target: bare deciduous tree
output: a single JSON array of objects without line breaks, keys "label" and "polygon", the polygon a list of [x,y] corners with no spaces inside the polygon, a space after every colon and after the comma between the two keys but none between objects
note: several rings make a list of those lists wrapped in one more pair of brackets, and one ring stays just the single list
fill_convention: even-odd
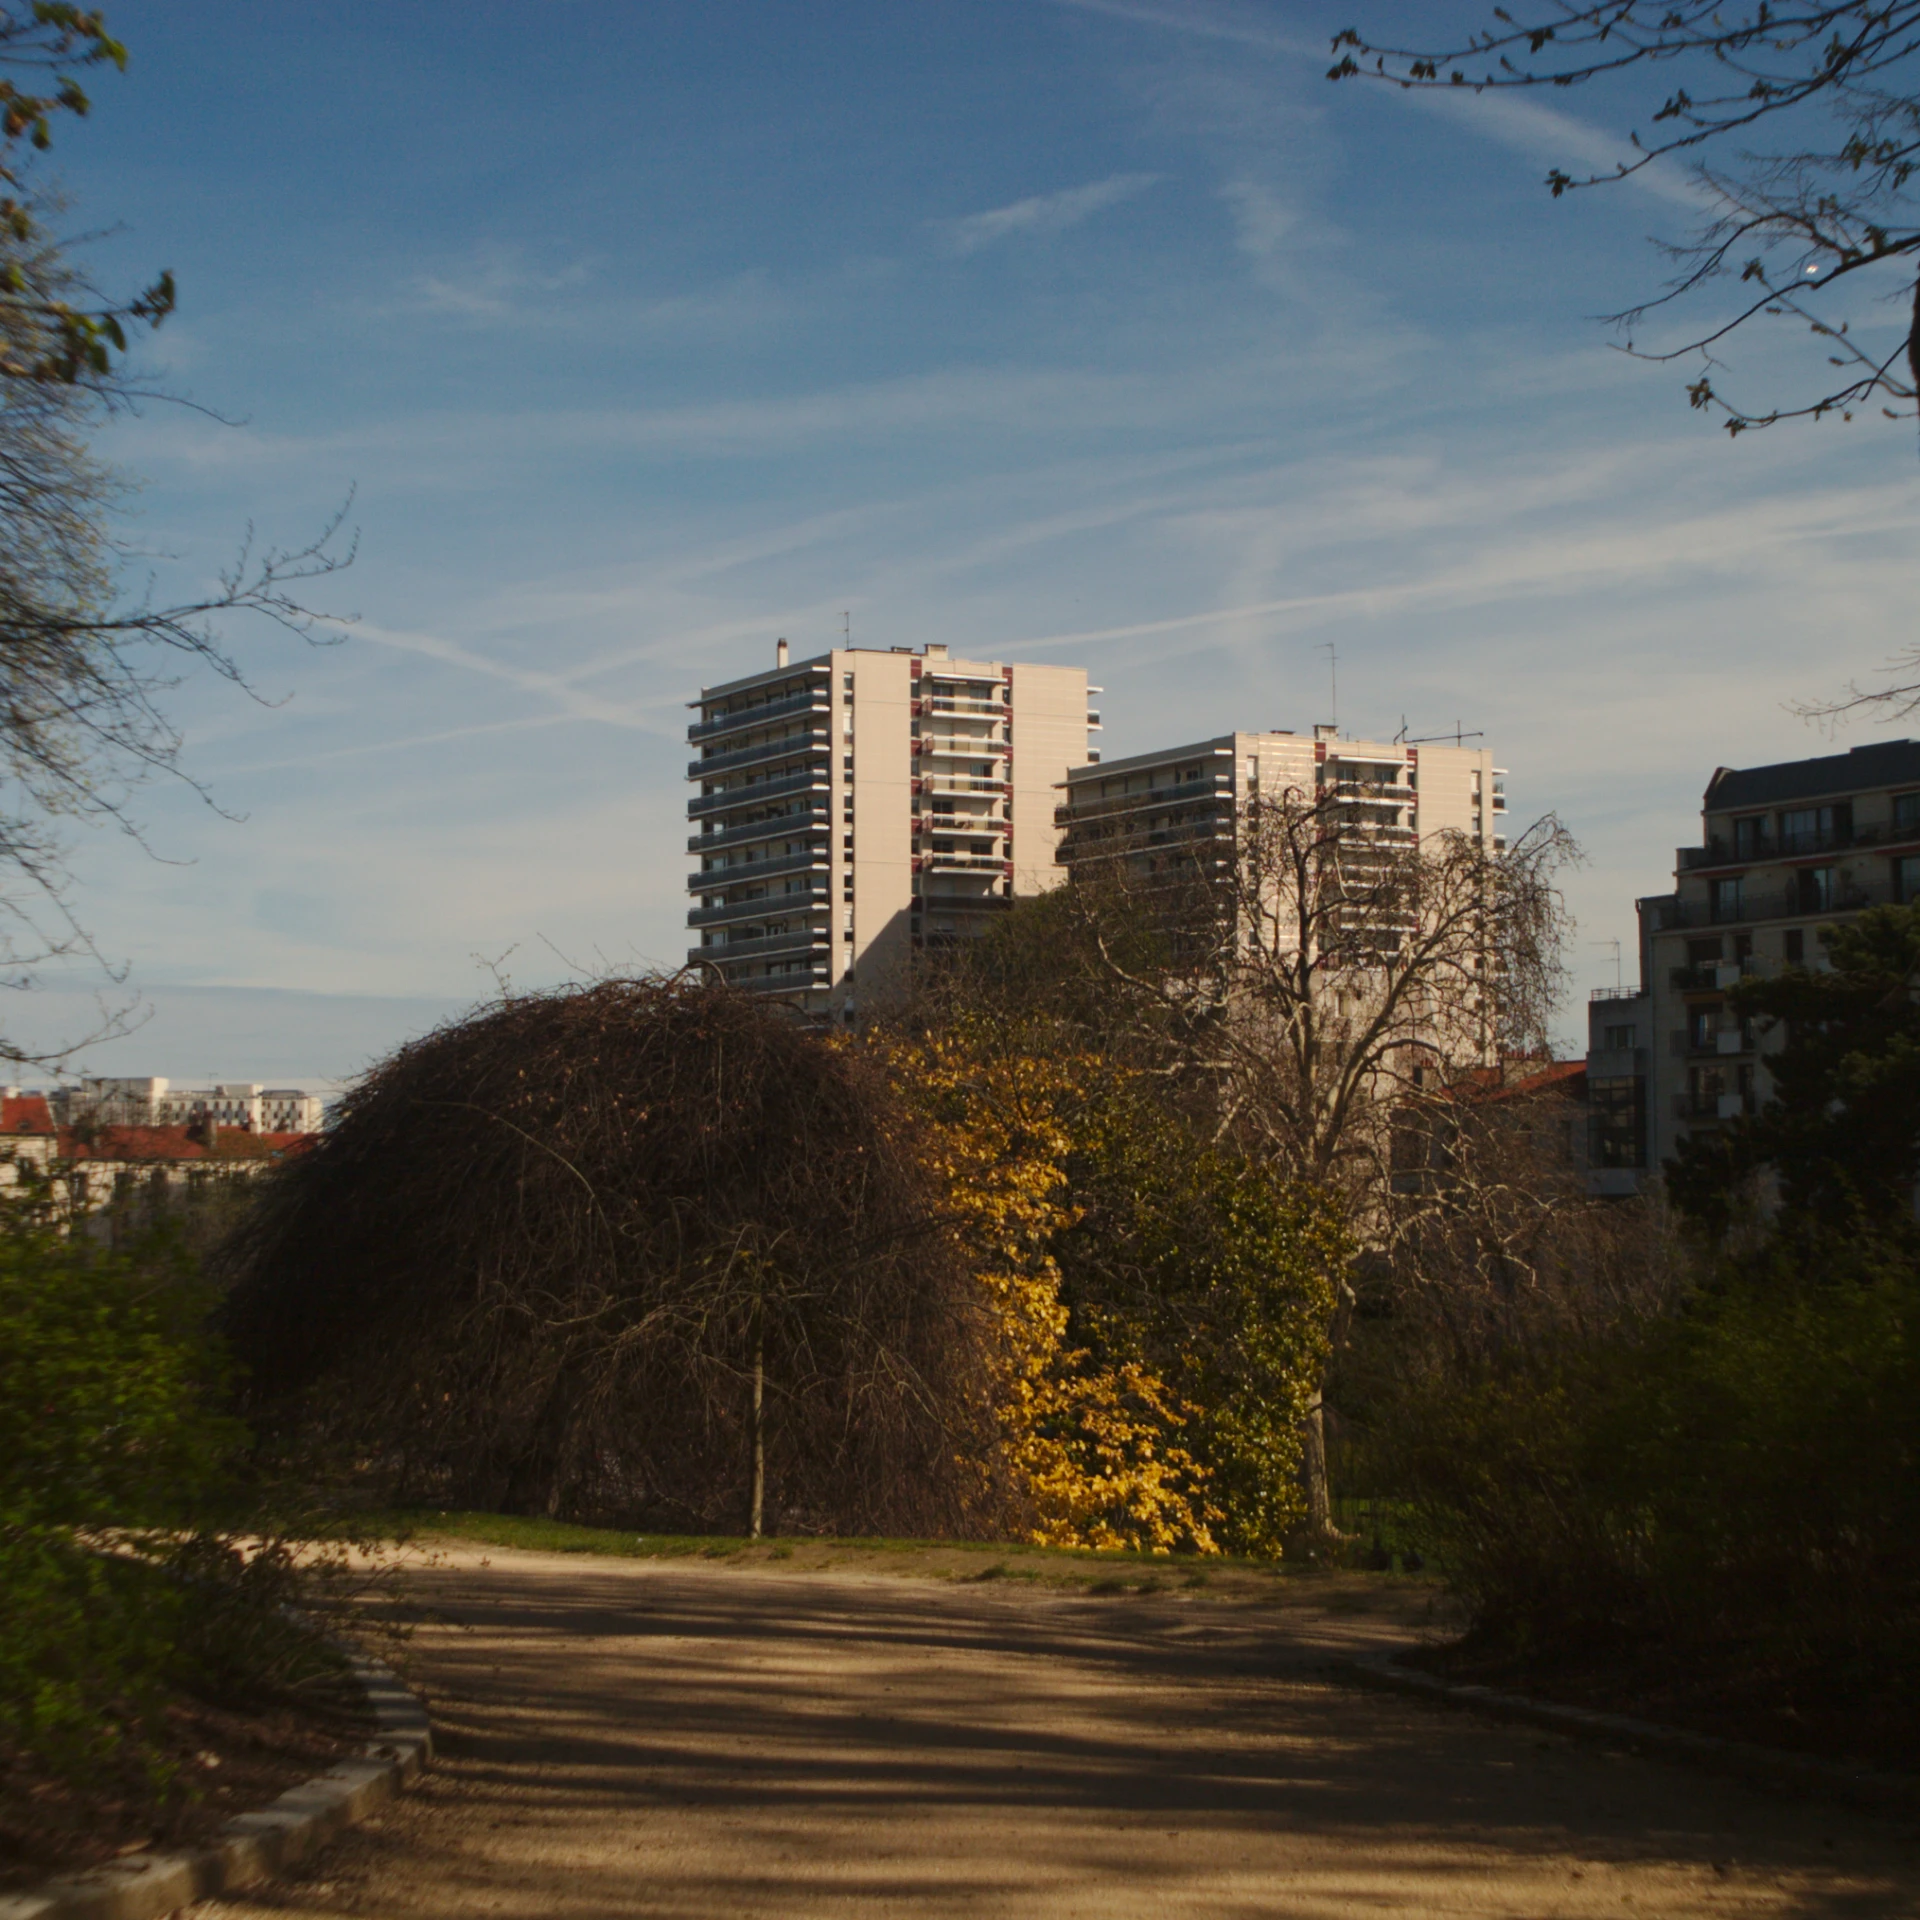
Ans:
[{"label": "bare deciduous tree", "polygon": [[[125,65],[125,49],[106,35],[98,14],[60,3],[23,9],[0,5],[0,984],[23,986],[46,961],[77,954],[100,960],[71,906],[68,826],[103,823],[141,837],[129,804],[140,781],[158,772],[182,779],[208,797],[181,765],[182,738],[161,703],[185,672],[204,668],[251,693],[231,646],[232,621],[259,617],[310,641],[331,637],[300,597],[304,586],[352,564],[353,540],[342,537],[345,505],[312,540],[293,548],[257,547],[250,530],[232,566],[205,591],[169,603],[147,586],[126,590],[133,558],[113,530],[126,483],[91,452],[90,438],[107,417],[142,398],[123,361],[129,319],[156,325],[173,308],[172,276],[118,305],[99,296],[51,232],[52,203],[27,178],[31,151],[48,145],[48,114],[87,111],[86,96],[62,65]],[[0,1036],[0,1059],[50,1065],[62,1055],[34,1055]]]},{"label": "bare deciduous tree", "polygon": [[[1738,292],[1731,308],[1682,344],[1638,356],[1661,362],[1696,360],[1700,370],[1686,390],[1694,408],[1721,412],[1729,432],[1853,411],[1877,400],[1890,417],[1911,417],[1920,381],[1920,236],[1911,187],[1920,152],[1920,5],[1914,0],[1743,0],[1550,0],[1522,20],[1495,6],[1493,27],[1452,45],[1419,49],[1376,44],[1352,28],[1334,37],[1332,79],[1376,79],[1404,88],[1574,88],[1649,72],[1681,76],[1632,140],[1632,156],[1600,172],[1552,168],[1545,182],[1554,196],[1624,180],[1663,160],[1687,161],[1714,215],[1690,242],[1666,248],[1679,270],[1663,292],[1611,317],[1627,330],[1649,313],[1735,275]],[[1755,407],[1732,402],[1719,389],[1717,351],[1735,331],[1768,316],[1802,322],[1819,339],[1828,370],[1810,396]],[[1902,318],[1893,338],[1864,345],[1839,309],[1855,292],[1886,287]],[[1746,152],[1739,143],[1778,134],[1786,144],[1774,152]],[[1714,166],[1701,156],[1732,148],[1736,167]]]},{"label": "bare deciduous tree", "polygon": [[[1167,1069],[1205,1086],[1219,1131],[1300,1179],[1338,1192],[1358,1216],[1374,1204],[1389,1175],[1394,1115],[1442,1096],[1461,1074],[1509,1053],[1541,1049],[1560,986],[1566,918],[1558,878],[1578,850],[1558,820],[1548,816],[1498,853],[1451,832],[1415,843],[1409,831],[1380,827],[1357,812],[1352,796],[1325,789],[1265,795],[1248,803],[1227,849],[1215,838],[1153,852],[1117,839],[1097,866],[1075,868],[1087,928],[1115,991],[1157,1041]],[[1163,947],[1130,953],[1126,943],[1142,920],[1164,929]]]},{"label": "bare deciduous tree", "polygon": [[[1411,1114],[1452,1101],[1462,1081],[1513,1051],[1541,1051],[1561,983],[1566,917],[1558,876],[1579,850],[1557,819],[1545,818],[1500,852],[1448,831],[1417,842],[1410,830],[1384,824],[1364,795],[1329,787],[1256,797],[1224,833],[1218,821],[1174,839],[1116,834],[1079,850],[1069,901],[1140,1043],[1210,1111],[1216,1132],[1283,1173],[1337,1197],[1362,1244],[1387,1245],[1398,1224],[1391,1197],[1393,1141]],[[1321,1402],[1309,1408],[1305,1456],[1310,1523],[1321,1534],[1333,1530]]]}]

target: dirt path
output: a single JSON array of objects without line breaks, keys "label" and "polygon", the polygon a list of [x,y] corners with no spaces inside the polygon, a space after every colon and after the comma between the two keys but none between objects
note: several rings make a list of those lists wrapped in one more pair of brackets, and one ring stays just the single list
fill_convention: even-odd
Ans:
[{"label": "dirt path", "polygon": [[1891,1824],[1333,1684],[1315,1670],[1332,1652],[1393,1641],[1407,1622],[1355,1609],[1342,1589],[1286,1589],[1278,1604],[1183,1593],[1093,1596],[1014,1586],[492,1552],[462,1554],[420,1582],[444,1619],[420,1632],[410,1661],[443,1733],[439,1768],[376,1825],[343,1838],[301,1879],[247,1903],[206,1903],[199,1920],[273,1914],[594,1920],[601,1916],[1009,1916],[1011,1920],[1176,1920],[1185,1916],[1893,1915],[1920,1912],[1920,1843]]}]

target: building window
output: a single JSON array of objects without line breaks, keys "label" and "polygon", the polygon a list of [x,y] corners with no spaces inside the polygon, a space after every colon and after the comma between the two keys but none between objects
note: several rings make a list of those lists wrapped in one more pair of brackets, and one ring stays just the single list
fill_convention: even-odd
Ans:
[{"label": "building window", "polygon": [[1803,929],[1787,929],[1783,934],[1782,943],[1783,960],[1789,965],[1798,966],[1804,964],[1805,938]]},{"label": "building window", "polygon": [[1688,1077],[1687,1108],[1692,1117],[1709,1117],[1717,1115],[1720,1096],[1726,1089],[1726,1071],[1718,1066],[1690,1068]]},{"label": "building window", "polygon": [[1838,894],[1838,870],[1831,866],[1800,869],[1797,880],[1798,890],[1798,911],[1805,913],[1820,913],[1832,911]]},{"label": "building window", "polygon": [[1903,832],[1920,832],[1920,792],[1895,795],[1893,802],[1893,823],[1896,830]]},{"label": "building window", "polygon": [[1899,903],[1913,903],[1920,900],[1920,856],[1903,856],[1892,861],[1892,888],[1894,900]]},{"label": "building window", "polygon": [[1634,1079],[1612,1079],[1588,1084],[1588,1155],[1597,1167],[1643,1167],[1647,1162],[1647,1105],[1645,1101],[1645,1082]]},{"label": "building window", "polygon": [[1689,1020],[1689,1045],[1692,1051],[1717,1051],[1720,1020],[1718,1004],[1694,1009]]},{"label": "building window", "polygon": [[1608,1052],[1632,1051],[1637,1043],[1637,1030],[1634,1025],[1610,1025],[1604,1029],[1604,1047]]},{"label": "building window", "polygon": [[1843,803],[1784,811],[1780,817],[1780,851],[1790,854],[1821,851],[1850,841],[1852,831],[1852,803]]},{"label": "building window", "polygon": [[1736,876],[1731,878],[1718,879],[1712,882],[1711,902],[1712,918],[1721,923],[1738,921],[1742,916],[1743,877]]},{"label": "building window", "polygon": [[1719,937],[1707,939],[1692,939],[1687,942],[1688,967],[1695,968],[1717,964],[1722,955],[1723,943]]},{"label": "building window", "polygon": [[1734,845],[1735,857],[1741,859],[1757,859],[1767,848],[1767,815],[1740,817],[1734,821]]}]

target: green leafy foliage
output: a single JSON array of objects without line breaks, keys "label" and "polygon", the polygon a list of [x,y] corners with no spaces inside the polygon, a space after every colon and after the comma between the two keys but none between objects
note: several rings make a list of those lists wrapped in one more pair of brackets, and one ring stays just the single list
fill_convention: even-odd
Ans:
[{"label": "green leafy foliage", "polygon": [[1285,1183],[1242,1155],[1205,1145],[1136,1078],[1115,1076],[1107,1086],[1089,1088],[1068,1170],[1076,1221],[1055,1243],[1076,1328],[1099,1351],[1148,1363],[1191,1411],[1182,1440],[1206,1472],[1218,1543],[1230,1553],[1277,1557],[1306,1518],[1301,1475],[1302,1427],[1326,1362],[1336,1276],[1350,1252],[1337,1220],[1323,1199],[1305,1187]]},{"label": "green leafy foliage", "polygon": [[67,386],[107,382],[115,373],[115,355],[127,352],[127,321],[157,327],[176,307],[175,279],[167,271],[134,297],[119,303],[101,300],[74,274],[46,226],[47,212],[25,175],[26,161],[52,144],[52,115],[86,116],[92,104],[75,70],[105,65],[124,71],[128,50],[106,31],[102,13],[57,0],[37,0],[27,8],[0,4],[0,378]]},{"label": "green leafy foliage", "polygon": [[1422,1535],[1472,1609],[1476,1640],[1549,1666],[1626,1659],[1642,1673],[1675,1675],[1720,1702],[1750,1699],[1770,1713],[1838,1712],[1858,1720],[1862,1743],[1920,1706],[1920,1267],[1897,1245],[1830,1241],[1819,1255],[1785,1242],[1697,1295],[1687,1310],[1593,1342],[1504,1357],[1464,1384],[1437,1380],[1408,1394],[1383,1441],[1394,1482],[1416,1504]]},{"label": "green leafy foliage", "polygon": [[185,1637],[190,1613],[180,1586],[156,1575],[174,1535],[195,1520],[240,1432],[213,1407],[218,1363],[195,1329],[199,1296],[165,1247],[148,1247],[139,1258],[112,1255],[35,1230],[0,1234],[0,1734],[69,1768],[80,1767],[116,1743],[168,1682]]},{"label": "green leafy foliage", "polygon": [[1718,1235],[1728,1230],[1756,1174],[1776,1175],[1789,1230],[1886,1229],[1911,1219],[1916,1178],[1920,1178],[1920,906],[1882,906],[1823,933],[1830,969],[1800,969],[1742,982],[1732,995],[1737,1008],[1767,1028],[1784,1022],[1785,1045],[1767,1060],[1775,1097],[1760,1113],[1688,1138],[1667,1171],[1676,1204]]}]

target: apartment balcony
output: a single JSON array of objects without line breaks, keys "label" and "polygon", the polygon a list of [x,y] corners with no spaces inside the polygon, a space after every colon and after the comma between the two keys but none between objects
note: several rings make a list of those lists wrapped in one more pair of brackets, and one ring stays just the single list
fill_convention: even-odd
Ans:
[{"label": "apartment balcony", "polygon": [[1591,1002],[1630,1000],[1641,998],[1641,988],[1627,988],[1622,986],[1613,988],[1603,987],[1592,989],[1589,997]]},{"label": "apartment balcony", "polygon": [[1817,920],[1857,912],[1874,905],[1890,903],[1892,896],[1887,885],[1847,884],[1825,905],[1805,903],[1797,889],[1766,889],[1745,893],[1739,902],[1716,905],[1711,900],[1673,899],[1665,904],[1660,926],[1664,929],[1741,925],[1776,920]]},{"label": "apartment balcony", "polygon": [[1004,759],[1012,752],[1009,743],[984,736],[977,738],[951,735],[924,737],[912,743],[914,753],[924,758],[951,758],[974,759],[994,757]]},{"label": "apartment balcony", "polygon": [[1102,730],[1102,720],[1100,711],[1088,711],[1086,718],[1086,725],[1089,730]]},{"label": "apartment balcony", "polygon": [[1231,773],[1222,772],[1141,792],[1098,799],[1078,799],[1069,787],[1069,799],[1056,808],[1056,824],[1101,820],[1141,811],[1200,800],[1228,801],[1232,800]]},{"label": "apartment balcony", "polygon": [[1895,847],[1920,847],[1920,826],[1893,823],[1774,836],[1744,849],[1737,849],[1721,836],[1711,837],[1703,847],[1677,849],[1677,867],[1682,873],[1722,867],[1745,868],[1786,859]]},{"label": "apartment balcony", "polygon": [[709,907],[690,909],[685,922],[690,927],[703,928],[757,921],[794,914],[805,914],[828,905],[828,891],[824,887],[804,892],[768,894],[745,900],[719,903]]},{"label": "apartment balcony", "polygon": [[911,711],[916,715],[975,715],[1004,718],[1011,710],[1000,700],[937,695],[913,700]]},{"label": "apartment balcony", "polygon": [[1670,1034],[1669,1052],[1673,1057],[1698,1060],[1741,1056],[1754,1052],[1754,1038],[1751,1032],[1737,1028],[1716,1029],[1700,1034],[1691,1029],[1675,1029]]},{"label": "apartment balcony", "polygon": [[803,813],[783,815],[720,831],[688,836],[687,853],[699,856],[768,839],[806,835],[826,834],[831,828],[827,812],[810,810]]},{"label": "apartment balcony", "polygon": [[688,743],[696,745],[793,715],[812,712],[824,717],[830,708],[831,690],[824,677],[815,687],[780,700],[731,710],[690,725],[687,734]]},{"label": "apartment balcony", "polygon": [[1683,993],[1724,992],[1745,978],[1755,977],[1770,969],[1756,956],[1749,956],[1740,960],[1711,963],[1695,966],[1670,968],[1669,974],[1670,985],[1674,991]]},{"label": "apartment balcony", "polygon": [[699,796],[689,801],[687,812],[690,819],[704,818],[809,790],[825,791],[830,783],[830,768],[823,765],[776,778],[733,786],[712,794]]},{"label": "apartment balcony", "polygon": [[753,976],[742,979],[730,979],[729,984],[740,990],[752,993],[802,993],[826,990],[831,984],[829,972],[816,970],[768,976]]},{"label": "apartment balcony", "polygon": [[830,735],[824,732],[810,732],[789,735],[782,739],[710,755],[687,763],[688,779],[702,779],[755,766],[815,753],[826,754],[831,751]]},{"label": "apartment balcony", "polygon": [[730,866],[711,868],[689,876],[686,889],[691,893],[707,893],[802,871],[818,871],[824,874],[829,867],[829,849],[824,843],[819,848],[763,860],[743,862]]},{"label": "apartment balcony", "polygon": [[1672,1110],[1675,1118],[1695,1124],[1725,1120],[1752,1115],[1758,1111],[1758,1102],[1753,1092],[1736,1090],[1716,1093],[1679,1092],[1672,1096]]},{"label": "apartment balcony", "polygon": [[747,959],[761,959],[812,952],[816,948],[825,949],[829,943],[830,930],[824,925],[817,928],[806,928],[729,942],[722,946],[695,947],[688,951],[689,964],[705,962],[720,965]]},{"label": "apartment balcony", "polygon": [[935,852],[913,856],[914,870],[941,873],[1011,875],[1013,862],[1001,855],[948,852]]},{"label": "apartment balcony", "polygon": [[1006,779],[981,776],[929,775],[914,777],[913,791],[936,795],[1002,794],[1007,791],[1009,783]]}]

